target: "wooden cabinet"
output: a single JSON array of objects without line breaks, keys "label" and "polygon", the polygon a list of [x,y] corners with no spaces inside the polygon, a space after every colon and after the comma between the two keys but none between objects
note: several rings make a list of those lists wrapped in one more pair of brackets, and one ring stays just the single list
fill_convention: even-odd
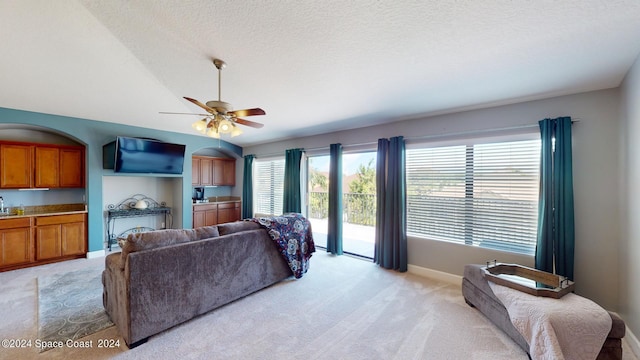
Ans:
[{"label": "wooden cabinet", "polygon": [[230,202],[226,203],[222,203],[218,204],[218,223],[223,223],[232,222],[240,220],[240,202]]},{"label": "wooden cabinet", "polygon": [[205,226],[210,226],[224,223],[237,221],[240,220],[240,209],[241,203],[238,201],[230,201],[232,202],[214,203],[202,205],[197,205],[193,207],[193,228]]},{"label": "wooden cabinet", "polygon": [[192,185],[197,187],[200,183],[200,158],[194,157],[192,157]]},{"label": "wooden cabinet", "polygon": [[81,258],[86,255],[87,247],[87,236],[86,213],[76,214],[17,217],[0,219],[0,271],[4,271],[76,258]]},{"label": "wooden cabinet", "polygon": [[76,255],[82,255],[86,253],[87,242],[86,229],[86,214],[71,214],[67,215],[41,216],[36,217],[36,260],[46,260]]},{"label": "wooden cabinet", "polygon": [[84,148],[74,146],[22,143],[0,142],[0,188],[80,188],[85,186],[84,158]]},{"label": "wooden cabinet", "polygon": [[13,219],[8,219],[0,220],[0,268],[8,267],[28,263],[33,261],[33,247],[31,227],[31,218],[17,218]]},{"label": "wooden cabinet", "polygon": [[205,157],[192,157],[192,185],[199,186],[208,186],[213,185],[212,177],[213,163],[213,158]]},{"label": "wooden cabinet", "polygon": [[32,180],[32,152],[33,147],[29,145],[2,143],[0,146],[0,188],[31,188],[33,183]]},{"label": "wooden cabinet", "polygon": [[194,206],[193,213],[193,228],[205,226],[209,226],[218,224],[218,204],[208,204],[202,205]]},{"label": "wooden cabinet", "polygon": [[59,186],[60,168],[59,170],[60,154],[60,149],[53,147],[35,147],[35,170],[34,175],[35,179],[34,183],[34,187],[39,188],[54,188]]},{"label": "wooden cabinet", "polygon": [[59,167],[59,186],[63,188],[81,188],[85,186],[85,162],[84,149],[80,148],[60,148]]},{"label": "wooden cabinet", "polygon": [[235,186],[235,160],[218,159],[214,159],[213,168],[213,173],[214,178],[213,185],[224,185]]},{"label": "wooden cabinet", "polygon": [[192,159],[192,185],[197,186],[220,186],[224,185],[229,186],[235,186],[235,159],[227,159],[202,156],[194,156]]},{"label": "wooden cabinet", "polygon": [[200,158],[200,185],[203,186],[213,185],[212,177],[213,165],[213,159],[207,158]]}]

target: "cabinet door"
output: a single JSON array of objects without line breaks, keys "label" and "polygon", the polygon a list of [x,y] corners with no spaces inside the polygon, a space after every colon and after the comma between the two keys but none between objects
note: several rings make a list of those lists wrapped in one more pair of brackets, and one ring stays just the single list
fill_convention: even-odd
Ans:
[{"label": "cabinet door", "polygon": [[32,187],[32,146],[27,145],[7,144],[0,144],[0,188],[28,188]]},{"label": "cabinet door", "polygon": [[61,224],[61,235],[62,255],[77,255],[86,253],[86,240],[85,231],[86,227],[84,222],[77,222],[75,223],[71,223]]},{"label": "cabinet door", "polygon": [[38,226],[36,229],[36,260],[42,260],[56,258],[62,256],[61,231],[61,224],[54,225]]},{"label": "cabinet door", "polygon": [[0,230],[0,266],[12,265],[31,262],[32,261],[31,244],[31,228],[17,228],[15,229]]},{"label": "cabinet door", "polygon": [[192,185],[196,186],[200,185],[200,158],[193,157],[192,160]]},{"label": "cabinet door", "polygon": [[58,148],[50,147],[45,147],[35,146],[35,181],[34,186],[37,188],[55,188],[59,186],[59,155],[60,153]]},{"label": "cabinet door", "polygon": [[213,185],[223,185],[224,181],[224,171],[223,160],[219,159],[215,159],[214,161],[213,159]]},{"label": "cabinet door", "polygon": [[205,213],[205,226],[210,226],[215,225],[219,223],[218,214],[217,210],[206,210]]},{"label": "cabinet door", "polygon": [[200,227],[205,226],[205,211],[194,211],[193,214],[193,228],[197,228]]},{"label": "cabinet door", "polygon": [[213,163],[212,159],[206,158],[200,158],[200,185],[204,186],[213,185],[212,177],[213,175]]},{"label": "cabinet door", "polygon": [[213,172],[214,174],[213,185],[226,185],[235,186],[235,160],[219,159],[215,159],[213,163]]},{"label": "cabinet door", "polygon": [[235,160],[227,160],[223,162],[223,181],[224,185],[236,186],[235,185],[235,164],[236,164]]},{"label": "cabinet door", "polygon": [[239,202],[232,202],[228,203],[218,204],[218,219],[219,223],[223,223],[232,222],[240,220],[240,213]]},{"label": "cabinet door", "polygon": [[72,149],[60,148],[59,187],[74,188],[81,188],[85,186],[85,178],[84,163],[85,161],[83,149]]},{"label": "cabinet door", "polygon": [[228,223],[232,217],[232,211],[233,209],[226,208],[224,209],[219,209],[218,212],[218,217],[221,224],[224,223]]},{"label": "cabinet door", "polygon": [[237,203],[236,207],[234,209],[233,216],[233,220],[231,221],[237,221],[241,220],[241,208],[240,203]]},{"label": "cabinet door", "polygon": [[210,226],[218,224],[218,217],[217,210],[202,210],[198,211],[193,211],[193,228],[205,226]]}]

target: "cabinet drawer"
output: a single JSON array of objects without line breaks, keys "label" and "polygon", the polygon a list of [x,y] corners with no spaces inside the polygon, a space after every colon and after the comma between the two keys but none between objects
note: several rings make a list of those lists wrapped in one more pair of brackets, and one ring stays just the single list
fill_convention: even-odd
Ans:
[{"label": "cabinet drawer", "polygon": [[36,226],[67,223],[76,222],[80,222],[84,221],[85,214],[71,214],[67,215],[63,215],[43,216],[36,217]]},{"label": "cabinet drawer", "polygon": [[219,205],[215,204],[211,204],[209,205],[199,205],[193,206],[193,211],[200,211],[215,210],[217,209]]},{"label": "cabinet drawer", "polygon": [[0,220],[0,229],[9,229],[13,228],[30,227],[31,225],[31,218],[29,217],[23,217],[25,218],[4,219]]},{"label": "cabinet drawer", "polygon": [[240,206],[240,203],[238,202],[228,202],[226,203],[222,203],[218,204],[218,209],[228,209],[235,208]]}]

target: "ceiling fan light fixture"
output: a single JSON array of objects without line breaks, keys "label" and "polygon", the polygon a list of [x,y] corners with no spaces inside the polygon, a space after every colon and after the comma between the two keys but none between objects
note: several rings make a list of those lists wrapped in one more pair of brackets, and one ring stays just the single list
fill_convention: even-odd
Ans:
[{"label": "ceiling fan light fixture", "polygon": [[200,132],[206,131],[207,125],[207,118],[204,118],[204,119],[197,121],[192,124],[192,127],[196,130]]},{"label": "ceiling fan light fixture", "polygon": [[[244,132],[236,125],[249,126],[255,128],[263,128],[263,124],[244,119],[243,118],[249,116],[266,115],[265,111],[260,108],[253,108],[238,110],[234,111],[232,105],[221,100],[221,70],[226,66],[225,62],[219,59],[213,59],[213,63],[218,70],[218,99],[209,101],[204,104],[197,100],[189,97],[182,97],[186,100],[196,105],[207,112],[202,114],[192,114],[205,117],[192,124],[192,128],[205,135],[216,138],[220,138],[221,134],[231,134],[231,138],[240,135]],[[182,115],[186,113],[174,113],[160,112],[164,114],[177,114]]]},{"label": "ceiling fan light fixture", "polygon": [[242,134],[244,132],[237,126],[233,125],[233,130],[231,132],[231,137],[234,137]]},{"label": "ceiling fan light fixture", "polygon": [[220,133],[227,134],[232,132],[234,126],[232,122],[227,119],[224,119],[220,121],[218,125],[218,130]]},{"label": "ceiling fan light fixture", "polygon": [[206,132],[206,135],[213,138],[220,138],[220,134],[215,126],[214,127],[210,127]]}]

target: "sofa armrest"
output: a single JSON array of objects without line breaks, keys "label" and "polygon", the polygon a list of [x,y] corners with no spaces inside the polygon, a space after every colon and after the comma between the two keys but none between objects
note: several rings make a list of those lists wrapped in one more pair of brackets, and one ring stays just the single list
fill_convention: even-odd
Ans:
[{"label": "sofa armrest", "polygon": [[103,305],[107,313],[112,321],[116,326],[126,342],[129,343],[130,336],[129,303],[129,293],[128,282],[126,278],[125,273],[121,264],[123,262],[120,253],[111,253],[105,259],[105,269],[102,274],[103,290]]}]

